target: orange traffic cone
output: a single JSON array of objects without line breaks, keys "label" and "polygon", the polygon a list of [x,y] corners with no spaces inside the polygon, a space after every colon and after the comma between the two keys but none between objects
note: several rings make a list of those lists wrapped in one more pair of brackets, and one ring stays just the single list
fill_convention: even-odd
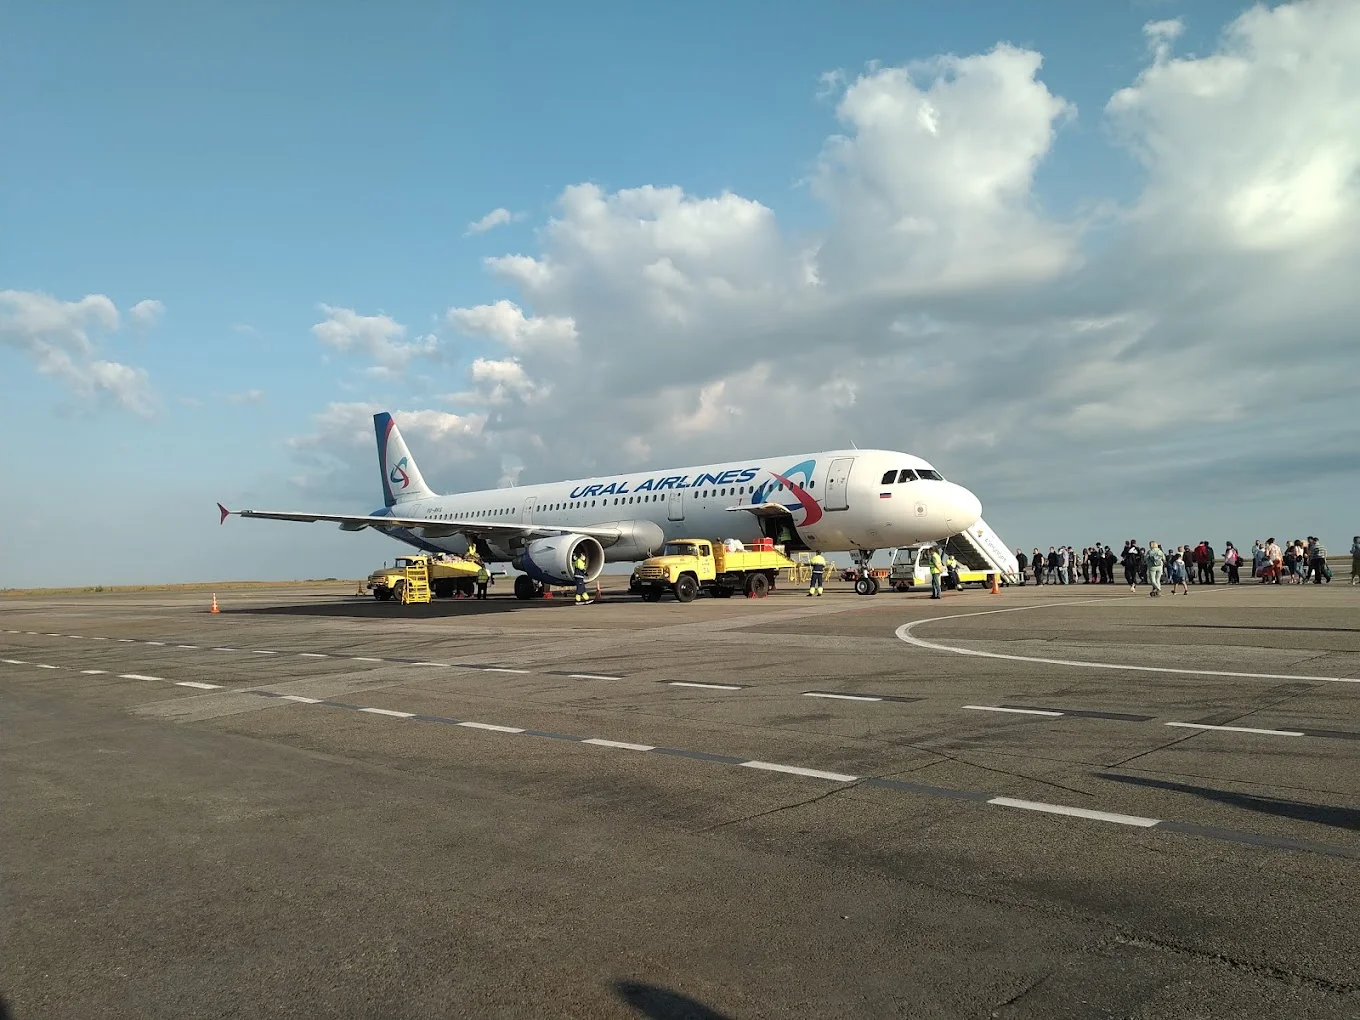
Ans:
[{"label": "orange traffic cone", "polygon": [[543,598],[550,600],[554,598],[553,591],[551,586],[545,586],[543,594]]},{"label": "orange traffic cone", "polygon": [[210,610],[209,609],[210,614],[216,614],[220,613],[215,593],[213,592]]},{"label": "orange traffic cone", "polygon": [[991,594],[996,595],[1000,594],[999,581],[999,575],[995,571],[992,575],[992,581]]}]

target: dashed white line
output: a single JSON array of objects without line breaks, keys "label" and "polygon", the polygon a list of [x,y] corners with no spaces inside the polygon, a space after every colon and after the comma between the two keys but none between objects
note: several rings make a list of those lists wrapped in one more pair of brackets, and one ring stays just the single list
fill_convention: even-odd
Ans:
[{"label": "dashed white line", "polygon": [[694,688],[734,691],[743,689],[739,686],[735,685],[714,684],[697,682],[675,681],[667,681],[667,685]]},{"label": "dashed white line", "polygon": [[413,718],[415,713],[404,712],[379,708],[366,707],[358,710],[365,713],[401,718]]},{"label": "dashed white line", "polygon": [[368,657],[351,657],[351,661],[370,662],[383,662],[384,660],[380,658]]},{"label": "dashed white line", "polygon": [[63,668],[55,665],[45,664],[40,664],[35,664],[36,668],[52,670]]},{"label": "dashed white line", "polygon": [[167,678],[133,673],[119,674],[119,678],[146,681],[163,681]]},{"label": "dashed white line", "polygon": [[463,727],[496,732],[513,733],[522,733],[526,731],[522,728],[483,723],[472,721],[464,721],[456,724]]},{"label": "dashed white line", "polygon": [[568,674],[568,678],[582,679],[605,680],[610,680],[615,681],[624,679],[621,677],[605,675],[577,673],[575,674]]},{"label": "dashed white line", "polygon": [[107,671],[99,669],[85,669],[80,671],[84,675],[106,675]]},{"label": "dashed white line", "polygon": [[778,772],[814,778],[819,778],[839,782],[850,782],[857,781],[859,777],[851,775],[755,760],[740,763],[741,767]]},{"label": "dashed white line", "polygon": [[1150,828],[1159,824],[1160,820],[1156,819],[1068,806],[1022,800],[1005,797],[995,797],[988,800],[988,804],[1054,814],[1064,815],[1140,827]]},{"label": "dashed white line", "polygon": [[283,699],[306,704],[315,704],[320,703],[321,699],[314,698],[298,695],[285,694],[279,696]]},{"label": "dashed white line", "polygon": [[43,633],[42,636],[64,637],[64,635],[59,634],[55,633]]},{"label": "dashed white line", "polygon": [[276,651],[268,650],[252,650],[252,654],[269,655],[275,655],[280,654]]},{"label": "dashed white line", "polygon": [[582,743],[605,747],[644,752],[654,750],[656,746],[616,741],[600,738],[589,738],[582,741]]},{"label": "dashed white line", "polygon": [[841,700],[876,702],[883,700],[879,697],[862,695],[855,695],[821,692],[804,692],[802,696]]},{"label": "dashed white line", "polygon": [[147,645],[156,646],[164,646],[166,642],[152,641],[145,641],[141,642]]},{"label": "dashed white line", "polygon": [[527,670],[501,667],[484,667],[482,671],[516,674],[528,674],[532,671]]},{"label": "dashed white line", "polygon": [[76,639],[84,639],[83,635],[73,634],[68,636],[69,638]]},{"label": "dashed white line", "polygon": [[133,639],[125,638],[115,639],[120,643],[135,643]]},{"label": "dashed white line", "polygon": [[1165,726],[1202,730],[1223,731],[1263,735],[1298,737],[1306,736],[1302,731],[1295,731],[1223,725],[1215,725],[1180,722],[1167,722]]},{"label": "dashed white line", "polygon": [[964,705],[962,709],[985,711],[1053,717],[1061,717],[1064,713],[1056,711],[1030,709],[1008,708],[996,706]]},{"label": "dashed white line", "polygon": [[217,685],[200,682],[190,681],[178,681],[175,685],[204,690],[221,689],[221,685]]},{"label": "dashed white line", "polygon": [[190,644],[181,644],[174,647],[181,649],[185,649],[194,650],[198,649],[198,646]]},{"label": "dashed white line", "polygon": [[102,636],[92,636],[88,639],[99,641],[105,641],[110,640],[106,637]]},{"label": "dashed white line", "polygon": [[318,658],[328,658],[328,655],[321,653],[301,652],[303,653],[297,653],[299,657]]},{"label": "dashed white line", "polygon": [[435,667],[452,668],[451,664],[438,662],[426,661],[416,662],[409,664],[416,666]]},{"label": "dashed white line", "polygon": [[0,659],[0,662],[7,664],[18,665],[29,664],[28,660],[7,659]]},{"label": "dashed white line", "polygon": [[233,652],[238,650],[234,648],[222,646],[223,647],[214,647],[210,650],[216,651],[223,652]]}]

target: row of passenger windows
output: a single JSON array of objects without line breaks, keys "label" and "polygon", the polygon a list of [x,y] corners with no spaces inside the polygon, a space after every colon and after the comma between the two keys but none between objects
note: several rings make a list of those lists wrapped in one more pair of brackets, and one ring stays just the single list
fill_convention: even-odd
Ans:
[{"label": "row of passenger windows", "polygon": [[[485,519],[512,516],[516,512],[511,508],[456,512],[436,514],[434,519],[447,520]],[[691,498],[718,498],[732,496],[743,496],[756,492],[755,487],[733,486],[716,489],[694,490]],[[601,501],[593,499],[561,502],[534,507],[536,512],[550,512],[602,505],[611,505],[608,499]],[[613,499],[612,505],[631,505],[637,503],[658,502],[668,498],[666,493],[650,493],[644,495],[617,497]],[[769,491],[791,491],[808,488],[815,488],[815,480],[805,486],[798,484],[790,486],[780,483]],[[939,479],[939,475],[932,471],[920,471],[920,477]],[[883,484],[891,484],[895,471],[885,476]],[[904,469],[902,481],[910,480],[905,476],[916,473]]]},{"label": "row of passenger windows", "polygon": [[943,480],[942,476],[936,471],[929,469],[903,469],[899,471],[895,469],[885,472],[880,484],[885,485],[919,480]]}]

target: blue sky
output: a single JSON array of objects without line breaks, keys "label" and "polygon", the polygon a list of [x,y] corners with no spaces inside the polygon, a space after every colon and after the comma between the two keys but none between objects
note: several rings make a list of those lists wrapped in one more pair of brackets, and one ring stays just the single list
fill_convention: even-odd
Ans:
[{"label": "blue sky", "polygon": [[[376,499],[376,483],[342,452],[325,482],[301,481],[294,437],[325,435],[316,418],[337,402],[468,412],[451,400],[474,358],[498,357],[496,337],[448,330],[445,310],[506,300],[576,321],[584,350],[595,350],[589,285],[576,294],[529,295],[487,270],[483,258],[512,253],[548,257],[544,229],[567,186],[594,181],[606,195],[651,184],[706,198],[728,191],[772,209],[789,243],[836,230],[837,209],[811,186],[827,136],[847,130],[835,113],[845,90],[821,76],[840,69],[846,79],[942,54],[985,54],[1001,41],[1042,54],[1041,84],[1076,110],[1059,119],[1021,203],[1064,225],[1105,206],[1135,207],[1149,175],[1113,137],[1105,104],[1150,64],[1146,22],[1183,17],[1179,54],[1211,53],[1241,3],[1067,2],[1040,5],[899,3],[483,4],[8,4],[0,18],[0,130],[7,142],[0,170],[0,290],[46,294],[66,303],[105,294],[120,311],[119,328],[95,331],[99,358],[145,370],[153,411],[139,416],[40,370],[22,347],[0,345],[0,389],[14,422],[0,443],[12,479],[0,501],[7,520],[0,585],[353,573],[390,545],[281,526],[228,542],[215,533],[214,499],[359,508]],[[383,379],[316,341],[321,304],[396,319],[411,337],[435,333],[440,355]],[[517,424],[463,471],[468,483],[496,484],[486,464],[529,460],[531,481],[546,467],[514,443],[555,428],[539,406],[509,408]],[[582,435],[549,460],[565,469],[609,460],[611,436]],[[697,435],[674,456],[723,454],[731,437]],[[466,237],[467,226],[496,207],[514,211],[514,222]],[[138,327],[128,310],[146,298],[164,305],[156,323]],[[540,378],[571,387],[571,371],[544,367]],[[55,553],[87,535],[87,554]],[[672,447],[650,440],[650,456],[664,458]],[[1209,421],[1190,427],[1222,431],[1240,426]]]}]

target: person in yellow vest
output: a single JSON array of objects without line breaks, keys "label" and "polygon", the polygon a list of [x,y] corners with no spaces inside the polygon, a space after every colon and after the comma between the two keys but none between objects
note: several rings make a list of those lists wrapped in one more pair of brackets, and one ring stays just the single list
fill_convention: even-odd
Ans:
[{"label": "person in yellow vest", "polygon": [[811,578],[808,593],[808,597],[816,596],[820,597],[823,592],[823,586],[826,567],[826,560],[820,552],[815,552],[810,560],[811,572]]},{"label": "person in yellow vest", "polygon": [[929,566],[931,578],[932,599],[942,599],[941,578],[944,571],[944,566],[938,548],[931,548]]},{"label": "person in yellow vest", "polygon": [[481,563],[476,577],[477,593],[476,598],[483,600],[487,599],[487,590],[490,579],[490,573],[485,564]]},{"label": "person in yellow vest", "polygon": [[948,553],[945,562],[945,570],[948,588],[952,590],[958,590],[960,587],[958,571],[958,562],[952,553]]},{"label": "person in yellow vest", "polygon": [[575,600],[577,605],[584,605],[594,601],[589,596],[586,589],[587,577],[587,560],[584,554],[578,551],[574,556],[572,561],[573,573],[576,584]]}]

